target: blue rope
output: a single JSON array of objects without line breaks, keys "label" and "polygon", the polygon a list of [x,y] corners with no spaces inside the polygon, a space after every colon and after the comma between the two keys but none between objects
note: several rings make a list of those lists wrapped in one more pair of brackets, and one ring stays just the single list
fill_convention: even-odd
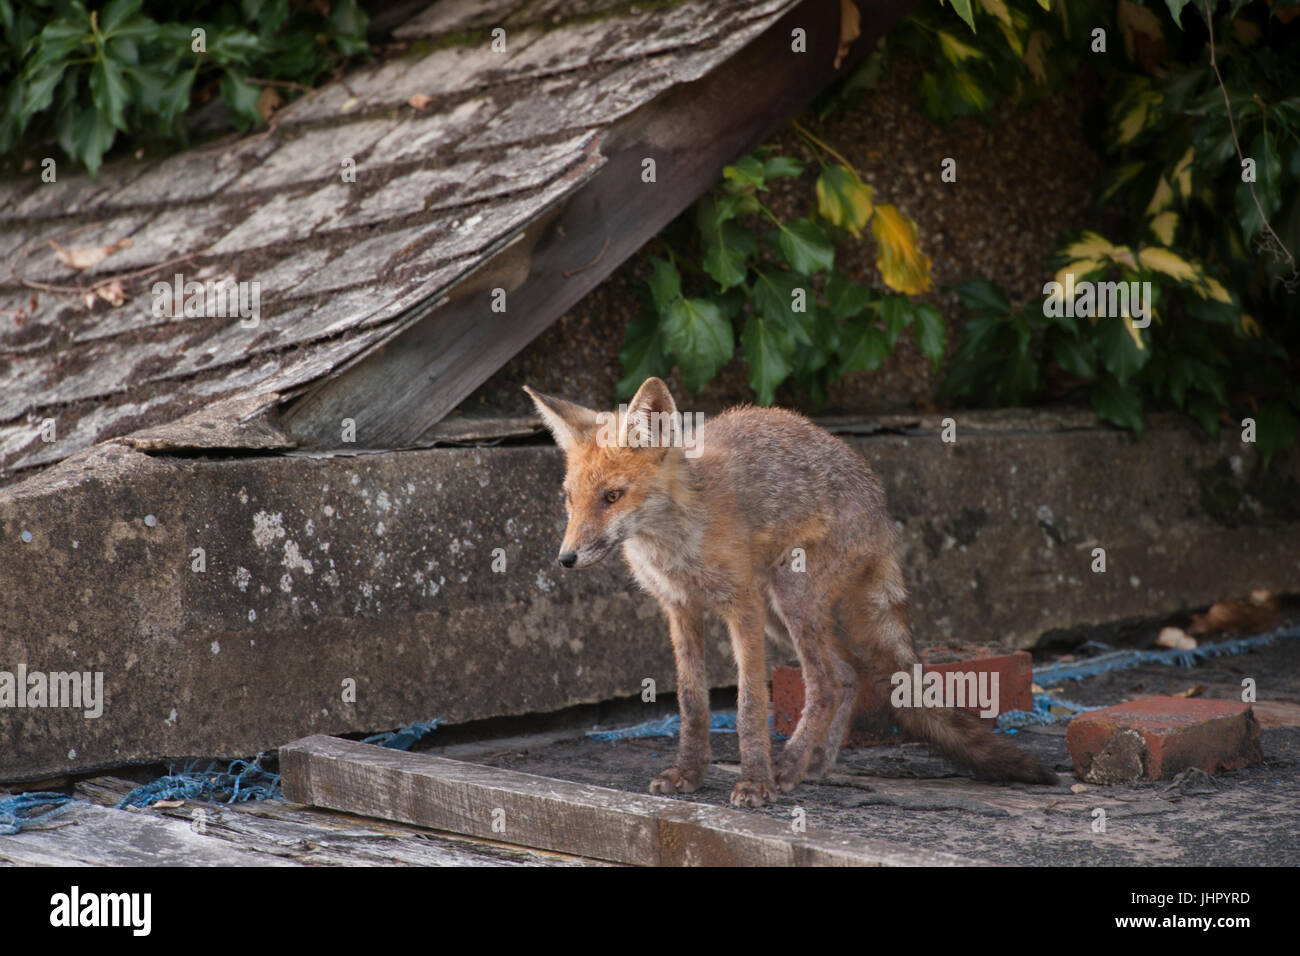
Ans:
[{"label": "blue rope", "polygon": [[1278,638],[1300,637],[1300,627],[1278,629],[1270,633],[1199,646],[1191,650],[1168,649],[1158,650],[1122,650],[1081,661],[1056,664],[1034,670],[1033,681],[1042,687],[1054,686],[1067,681],[1075,681],[1099,674],[1149,663],[1162,664],[1174,664],[1184,667],[1193,667],[1198,661],[1220,656],[1241,654],[1254,647],[1267,644]]},{"label": "blue rope", "polygon": [[442,722],[444,718],[438,717],[429,721],[415,722],[404,726],[397,731],[380,733],[364,738],[361,742],[406,751],[415,743],[438,727]]},{"label": "blue rope", "polygon": [[252,761],[234,760],[225,771],[217,770],[213,763],[205,770],[196,770],[193,764],[183,770],[135,788],[116,805],[117,809],[132,807],[145,807],[164,800],[191,800],[229,804],[264,799],[283,799],[280,775],[265,770],[260,764],[261,754]]},{"label": "blue rope", "polygon": [[[629,727],[603,731],[593,731],[586,733],[588,738],[604,741],[612,741],[647,738],[676,737],[680,730],[680,716],[675,714],[656,720],[652,720]],[[736,732],[736,711],[710,714],[710,732],[731,733]]]},{"label": "blue rope", "polygon": [[[19,833],[26,827],[43,821],[63,811],[73,798],[62,794],[50,792],[29,792],[10,796],[0,797],[0,835],[14,835]],[[31,812],[41,807],[52,807],[44,812]]]}]

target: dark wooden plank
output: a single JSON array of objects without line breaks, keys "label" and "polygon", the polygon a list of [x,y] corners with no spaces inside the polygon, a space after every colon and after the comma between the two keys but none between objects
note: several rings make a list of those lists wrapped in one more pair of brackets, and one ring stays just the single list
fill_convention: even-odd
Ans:
[{"label": "dark wooden plank", "polygon": [[793,832],[793,827],[763,816],[663,797],[634,794],[421,754],[397,751],[325,736],[312,736],[280,748],[279,760],[287,800],[602,860],[639,865],[974,865],[958,857],[823,831]]},{"label": "dark wooden plank", "polygon": [[[832,67],[839,39],[839,0],[810,0],[795,7],[711,72],[674,87],[611,127],[596,143],[605,165],[561,207],[532,224],[469,280],[447,292],[447,302],[347,370],[325,380],[286,410],[285,427],[303,442],[328,447],[339,444],[339,420],[352,417],[368,445],[388,447],[410,445],[712,185],[726,163],[756,145],[803,106],[836,75]],[[910,6],[909,0],[884,0],[875,4],[854,51],[866,50]],[[795,26],[807,31],[808,53],[792,56],[789,39]],[[508,312],[493,312],[490,289],[508,289]],[[657,183],[641,184],[642,161],[655,158]]]}]

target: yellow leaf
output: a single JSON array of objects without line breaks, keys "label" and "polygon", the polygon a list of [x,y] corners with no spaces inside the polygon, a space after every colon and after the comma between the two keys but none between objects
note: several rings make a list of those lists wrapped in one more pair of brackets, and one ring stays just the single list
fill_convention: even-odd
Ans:
[{"label": "yellow leaf", "polygon": [[1131,317],[1126,314],[1123,318],[1127,331],[1133,339],[1137,348],[1142,351],[1145,348],[1140,330],[1136,328]]},{"label": "yellow leaf", "polygon": [[1050,11],[1051,7],[1051,0],[1037,0],[1041,8],[1046,11]]},{"label": "yellow leaf", "polygon": [[1091,258],[1096,258],[1100,256],[1109,256],[1117,248],[1102,236],[1094,232],[1084,231],[1081,239],[1065,247],[1064,254],[1076,259]]},{"label": "yellow leaf", "polygon": [[1145,211],[1146,215],[1153,216],[1165,210],[1173,201],[1173,192],[1167,180],[1162,176],[1159,180],[1155,191]]},{"label": "yellow leaf", "polygon": [[1166,211],[1152,218],[1149,224],[1152,231],[1165,246],[1173,243],[1178,220],[1177,214],[1172,211]]},{"label": "yellow leaf", "polygon": [[1194,157],[1194,147],[1189,146],[1186,152],[1176,165],[1171,174],[1171,178],[1176,185],[1180,198],[1186,199],[1190,195],[1192,187],[1191,167]]},{"label": "yellow leaf", "polygon": [[1150,9],[1138,5],[1130,0],[1119,0],[1117,11],[1117,20],[1124,42],[1126,54],[1130,61],[1135,61],[1135,41],[1138,34],[1144,35],[1151,39],[1164,40],[1159,18]]},{"label": "yellow leaf", "polygon": [[956,65],[968,59],[980,59],[984,56],[979,50],[959,40],[954,36],[944,31],[938,31],[942,51],[945,57],[952,63]]},{"label": "yellow leaf", "polygon": [[1148,247],[1139,251],[1137,255],[1138,262],[1144,267],[1169,276],[1178,281],[1196,281],[1200,276],[1200,270],[1168,249],[1159,247]]},{"label": "yellow leaf", "polygon": [[1125,144],[1133,140],[1144,127],[1150,104],[1147,99],[1143,98],[1128,112],[1120,122],[1117,140],[1118,144]]},{"label": "yellow leaf", "polygon": [[998,25],[1008,44],[1016,54],[1024,60],[1025,54],[1024,46],[1019,35],[1014,28],[999,22]]},{"label": "yellow leaf", "polygon": [[996,18],[1006,26],[1011,28],[1012,24],[1011,14],[1004,0],[979,0],[979,4],[987,14]]},{"label": "yellow leaf", "polygon": [[1071,262],[1057,271],[1054,277],[1055,281],[1064,287],[1067,283],[1067,275],[1073,275],[1076,284],[1090,274],[1105,268],[1106,264],[1104,260],[1094,259],[1082,259]]},{"label": "yellow leaf", "polygon": [[1248,314],[1243,313],[1241,317],[1241,324],[1243,333],[1250,337],[1262,337],[1262,329],[1256,320]]},{"label": "yellow leaf", "polygon": [[1208,291],[1209,297],[1224,304],[1232,304],[1232,299],[1231,295],[1222,284],[1212,277],[1204,276],[1205,291],[1199,290],[1203,298]]},{"label": "yellow leaf", "polygon": [[918,233],[916,224],[891,205],[877,205],[870,225],[878,244],[877,266],[886,285],[898,292],[911,295],[927,291],[931,288],[930,261],[917,247]]},{"label": "yellow leaf", "polygon": [[1051,39],[1045,30],[1036,30],[1030,33],[1023,58],[1026,65],[1038,84],[1046,84],[1048,79],[1045,62],[1047,49],[1051,46]]},{"label": "yellow leaf", "polygon": [[860,236],[872,214],[873,188],[861,182],[856,173],[843,165],[827,166],[817,180],[816,191],[819,212],[827,220],[846,229],[855,236]]}]

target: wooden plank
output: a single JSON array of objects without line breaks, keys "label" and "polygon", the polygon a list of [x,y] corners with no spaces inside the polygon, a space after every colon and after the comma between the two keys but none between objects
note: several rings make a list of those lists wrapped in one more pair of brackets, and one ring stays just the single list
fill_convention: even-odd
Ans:
[{"label": "wooden plank", "polygon": [[976,865],[955,856],[822,831],[794,833],[792,827],[769,817],[663,797],[633,794],[416,753],[396,751],[317,734],[282,747],[278,756],[287,800],[582,856],[634,865]]},{"label": "wooden plank", "polygon": [[189,823],[152,814],[113,809],[78,802],[43,824],[10,836],[0,836],[0,859],[23,865],[80,866],[285,866],[293,863],[273,854],[239,847],[198,833]]},{"label": "wooden plank", "polygon": [[[339,444],[339,420],[350,417],[371,446],[409,446],[718,180],[723,165],[754,146],[803,106],[836,75],[832,66],[838,44],[840,5],[834,0],[807,0],[758,33],[763,21],[737,28],[721,42],[742,47],[698,80],[695,73],[609,128],[596,143],[605,165],[562,206],[531,222],[518,241],[466,281],[447,291],[447,303],[353,365],[323,381],[285,411],[285,427],[302,442],[330,448]],[[881,0],[853,50],[862,51],[889,29],[911,0]],[[789,39],[795,26],[807,31],[808,53],[792,56]],[[493,312],[490,291],[496,286],[508,291],[509,312]],[[641,184],[642,162],[655,158],[657,183]]]},{"label": "wooden plank", "polygon": [[[298,806],[275,800],[228,804],[184,800],[181,806],[155,806],[132,813],[175,820],[194,826],[200,834],[234,848],[269,854],[301,866],[561,866],[594,865],[597,861],[510,846],[496,842],[437,834],[412,826],[360,818],[353,815]],[[136,784],[113,776],[80,781],[75,788],[76,797],[113,808]]]}]

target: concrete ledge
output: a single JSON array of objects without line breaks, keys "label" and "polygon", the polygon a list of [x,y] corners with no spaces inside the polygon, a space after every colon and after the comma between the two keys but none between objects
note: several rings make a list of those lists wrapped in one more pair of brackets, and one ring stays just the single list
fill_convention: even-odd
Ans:
[{"label": "concrete ledge", "polygon": [[[451,722],[548,710],[639,693],[647,676],[664,692],[674,685],[671,649],[657,606],[635,590],[619,563],[562,575],[553,558],[563,525],[560,453],[548,444],[324,456],[163,457],[112,444],[86,451],[24,483],[0,490],[0,673],[102,672],[105,702],[98,718],[76,708],[0,706],[0,779],[16,780],[162,757],[245,755],[304,735],[371,731],[437,715]],[[1293,453],[1262,478],[1250,445],[1205,442],[1174,420],[1157,420],[1141,442],[1106,427],[1037,427],[1043,416],[1027,412],[957,415],[957,443],[943,444],[935,417],[895,433],[847,437],[881,473],[903,535],[915,630],[923,643],[990,644],[1009,650],[1026,647],[1045,631],[1184,609],[1263,586],[1280,593],[1300,592],[1300,554],[1296,551],[1300,457]],[[711,680],[717,686],[735,683],[721,628],[711,632]],[[1106,549],[1106,573],[1091,571],[1095,547]]]}]

